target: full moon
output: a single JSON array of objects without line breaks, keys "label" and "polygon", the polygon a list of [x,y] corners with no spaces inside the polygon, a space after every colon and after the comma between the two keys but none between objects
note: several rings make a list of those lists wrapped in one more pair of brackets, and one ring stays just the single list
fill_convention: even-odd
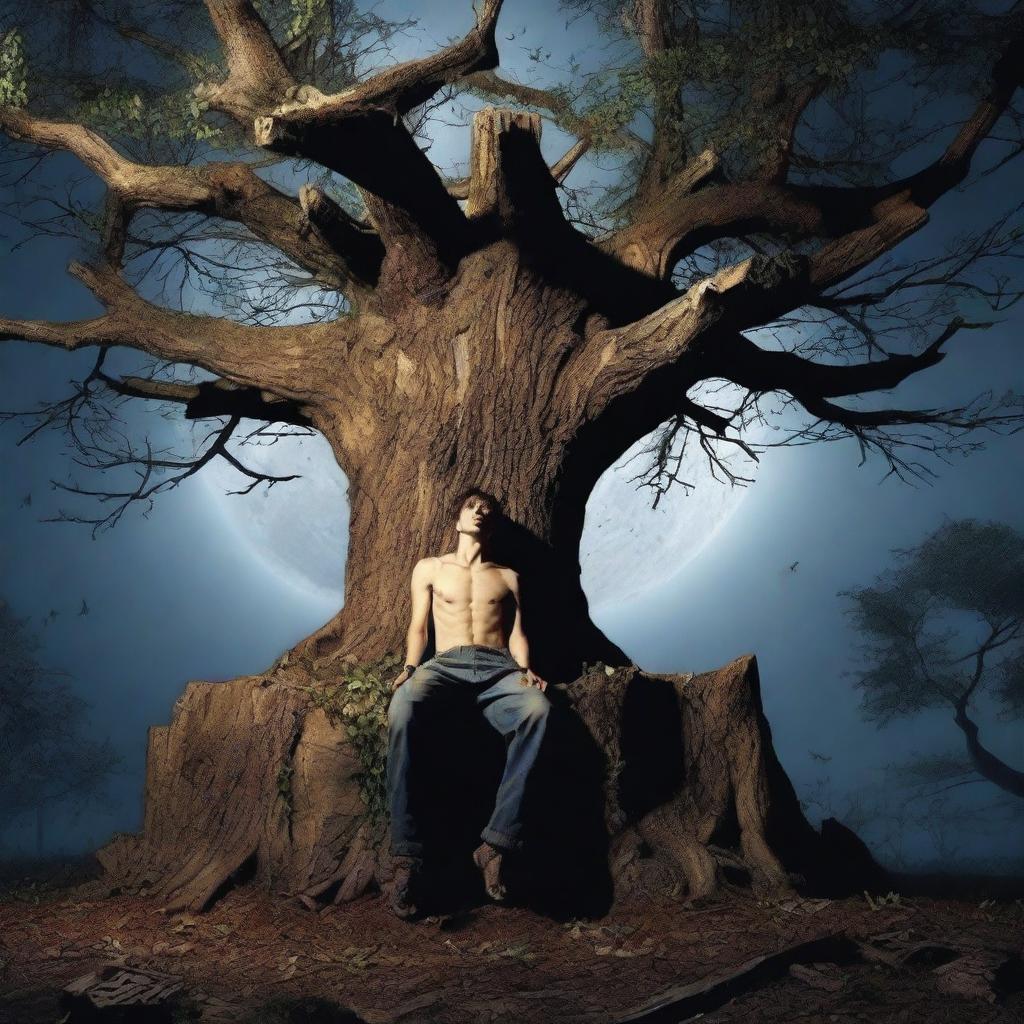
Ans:
[{"label": "full moon", "polygon": [[[675,472],[679,479],[696,486],[691,490],[674,483],[652,509],[654,491],[630,479],[648,467],[650,457],[639,454],[651,441],[645,437],[632,446],[599,480],[588,500],[580,553],[582,585],[592,608],[614,606],[666,583],[693,559],[735,512],[750,489],[711,477],[707,456],[692,442]],[[281,438],[270,444],[248,444],[232,447],[233,452],[247,467],[276,476],[299,473],[301,478],[269,487],[261,482],[247,495],[226,493],[243,489],[252,481],[218,458],[198,474],[211,503],[227,520],[241,542],[276,575],[281,577],[313,599],[338,605],[342,602],[349,515],[346,480],[322,435]],[[746,461],[738,474],[750,478],[757,463]]]}]

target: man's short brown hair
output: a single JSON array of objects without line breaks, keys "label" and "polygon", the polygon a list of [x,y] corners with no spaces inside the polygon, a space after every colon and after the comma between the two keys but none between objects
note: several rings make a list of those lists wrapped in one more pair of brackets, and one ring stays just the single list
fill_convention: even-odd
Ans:
[{"label": "man's short brown hair", "polygon": [[500,521],[504,514],[503,506],[500,500],[493,495],[479,488],[473,487],[464,491],[456,497],[452,507],[452,518],[457,521],[460,514],[467,501],[473,497],[477,497],[489,504],[492,511],[492,517],[495,522]]}]

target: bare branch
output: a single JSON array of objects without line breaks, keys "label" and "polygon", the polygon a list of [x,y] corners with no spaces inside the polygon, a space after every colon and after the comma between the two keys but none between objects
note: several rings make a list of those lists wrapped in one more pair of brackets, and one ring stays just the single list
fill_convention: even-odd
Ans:
[{"label": "bare branch", "polygon": [[969,323],[956,319],[921,352],[913,355],[893,354],[884,359],[855,365],[827,365],[813,362],[789,352],[764,350],[738,332],[717,343],[709,357],[709,371],[756,391],[785,390],[799,396],[833,397],[894,388],[908,377],[940,362],[946,355],[940,348],[960,330],[986,329],[991,323]]},{"label": "bare branch", "polygon": [[312,421],[297,402],[278,398],[258,389],[240,387],[232,382],[221,379],[196,383],[157,380],[130,376],[119,380],[102,373],[97,375],[111,391],[126,397],[143,398],[180,403],[184,406],[184,418],[190,420],[228,416],[308,427],[313,427]]},{"label": "bare branch", "polygon": [[598,331],[570,357],[562,377],[569,402],[584,400],[587,419],[595,419],[608,404],[635,391],[647,378],[686,359],[694,372],[706,377],[713,372],[702,341],[721,329],[750,327],[764,317],[767,309],[791,303],[806,285],[806,263],[787,252],[776,258],[757,256],[725,268],[688,289],[683,295],[643,318],[622,327]]},{"label": "bare branch", "polygon": [[137,41],[157,53],[179,65],[194,79],[203,75],[207,69],[207,62],[194,53],[169,41],[156,36],[142,28],[118,22],[115,27],[117,32],[125,38]]},{"label": "bare branch", "polygon": [[56,122],[33,116],[18,108],[0,107],[0,128],[15,139],[33,142],[51,149],[68,149],[106,182],[110,190],[106,206],[103,248],[111,265],[118,265],[123,257],[125,239],[134,210],[154,207],[180,211],[192,210],[243,223],[260,239],[274,245],[327,286],[350,292],[357,303],[376,282],[384,250],[372,230],[364,228],[346,234],[337,229],[326,234],[309,230],[308,209],[258,177],[247,164],[240,162],[214,162],[200,167],[140,165],[123,157],[96,133],[79,124]]},{"label": "bare branch", "polygon": [[149,303],[133,291],[109,266],[72,263],[68,271],[84,282],[107,308],[107,313],[93,319],[68,323],[0,318],[0,340],[17,339],[36,341],[72,350],[89,345],[122,345],[151,353],[162,359],[196,365],[238,383],[300,402],[314,404],[324,395],[337,392],[335,367],[343,362],[354,336],[353,317],[327,323],[255,328],[243,326],[227,319],[174,312]]},{"label": "bare branch", "polygon": [[[233,416],[217,433],[216,441],[196,459],[181,461],[155,457],[147,437],[145,456],[136,456],[129,446],[127,455],[103,460],[96,458],[89,460],[73,459],[76,463],[90,469],[107,470],[129,465],[140,465],[142,469],[136,471],[140,481],[134,489],[127,491],[89,490],[51,480],[52,485],[70,493],[97,497],[104,502],[122,499],[107,515],[97,519],[70,515],[61,509],[56,517],[43,518],[42,522],[68,522],[92,524],[94,538],[103,528],[112,528],[132,502],[145,502],[144,516],[151,510],[155,496],[160,492],[172,489],[216,458],[220,457],[253,481],[244,490],[227,493],[248,494],[259,482],[266,482],[270,488],[275,484],[299,478],[299,474],[276,476],[249,469],[225,447],[240,423],[240,417]],[[162,475],[162,470],[173,469],[181,471],[152,483],[153,477]]]},{"label": "bare branch", "polygon": [[302,94],[294,97],[297,102],[285,102],[270,113],[258,119],[256,130],[257,140],[264,145],[272,145],[281,135],[293,133],[304,137],[316,128],[322,129],[372,111],[388,112],[394,121],[431,98],[443,85],[456,82],[478,70],[496,67],[499,59],[494,34],[503,0],[481,0],[481,8],[475,15],[475,26],[463,39],[427,57],[410,60],[378,72],[366,81],[336,94],[326,96],[307,86]]}]

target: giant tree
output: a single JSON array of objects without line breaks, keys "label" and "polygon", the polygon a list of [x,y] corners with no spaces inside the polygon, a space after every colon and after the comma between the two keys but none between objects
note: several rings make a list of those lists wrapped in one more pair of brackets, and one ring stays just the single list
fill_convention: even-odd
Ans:
[{"label": "giant tree", "polygon": [[[151,731],[145,838],[108,857],[141,856],[150,882],[201,906],[240,864],[255,856],[262,869],[296,889],[360,892],[382,863],[309,769],[317,729],[298,686],[399,651],[409,615],[408,567],[449,544],[451,498],[470,484],[501,495],[512,523],[506,559],[522,572],[538,666],[550,679],[569,681],[590,661],[635,673],[626,689],[617,675],[576,686],[576,704],[609,759],[626,758],[608,818],[617,866],[662,850],[680,868],[693,895],[713,889],[716,867],[709,847],[730,815],[739,822],[740,860],[763,883],[786,882],[770,817],[806,827],[772,752],[751,658],[699,679],[657,682],[681,711],[685,740],[674,767],[645,796],[625,753],[642,760],[645,747],[626,735],[624,693],[637,693],[635,669],[590,620],[579,580],[579,547],[588,493],[607,466],[637,440],[659,430],[648,482],[658,491],[672,483],[679,445],[696,439],[715,468],[771,395],[814,419],[781,443],[853,436],[901,475],[928,471],[912,454],[919,448],[970,448],[969,432],[1016,422],[1015,396],[950,409],[866,408],[855,397],[888,390],[942,360],[945,345],[1018,297],[998,262],[1020,253],[1020,234],[1012,212],[946,250],[895,262],[879,260],[922,227],[935,203],[966,180],[980,144],[999,138],[1007,160],[1021,149],[1013,103],[1023,61],[1017,6],[1000,14],[946,1],[902,6],[771,2],[727,6],[641,0],[625,5],[573,0],[582,15],[633,47],[622,67],[556,86],[525,85],[497,74],[500,0],[478,0],[464,37],[423,57],[361,72],[365,35],[384,28],[359,19],[348,5],[207,0],[220,51],[184,46],[185,29],[126,18],[123,8],[80,4],[97,25],[157,56],[178,76],[161,91],[126,79],[97,83],[75,67],[35,90],[19,34],[6,36],[0,130],[31,151],[68,149],[107,185],[102,211],[74,212],[93,229],[96,253],[69,266],[104,308],[97,316],[74,323],[0,319],[0,335],[68,348],[97,347],[96,368],[54,416],[71,421],[99,387],[124,397],[177,403],[187,416],[225,423],[206,452],[185,467],[146,455],[143,484],[125,498],[149,498],[157,468],[181,468],[186,475],[219,455],[243,418],[318,430],[329,442],[348,479],[352,505],[344,608],[274,666],[281,671],[227,686],[189,685],[170,728]],[[149,299],[129,281],[141,258],[183,252],[196,266],[199,236],[236,246],[260,242],[273,256],[243,287],[222,258],[217,292],[236,317],[195,314]],[[444,176],[419,141],[435,105],[461,95],[499,104],[473,113],[468,175]],[[129,346],[169,365],[197,367],[213,376],[200,380],[110,375],[103,366],[111,346]],[[568,178],[585,153],[625,156],[622,179],[594,201]],[[289,191],[256,175],[254,167],[309,167],[310,180]],[[575,140],[551,166],[538,145],[545,119]],[[730,409],[700,400],[705,382],[732,382],[740,396]],[[320,289],[308,323],[283,323],[303,287]],[[284,758],[292,787],[283,819],[269,768]],[[198,818],[214,822],[205,840],[188,849],[180,830]],[[212,810],[208,792],[225,786],[234,799]],[[226,722],[245,742],[223,750]],[[921,99],[952,97],[937,109],[940,124]],[[163,12],[186,18],[189,5],[163,5]],[[328,318],[324,293],[343,297]],[[960,120],[956,100],[973,95]]]}]

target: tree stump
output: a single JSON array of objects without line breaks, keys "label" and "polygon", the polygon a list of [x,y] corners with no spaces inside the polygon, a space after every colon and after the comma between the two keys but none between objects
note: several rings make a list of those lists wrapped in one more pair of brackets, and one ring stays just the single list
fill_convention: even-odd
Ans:
[{"label": "tree stump", "polygon": [[[537,891],[561,903],[564,912],[599,915],[639,890],[672,890],[693,899],[711,895],[726,873],[765,892],[786,892],[796,874],[820,890],[829,878],[828,848],[801,812],[794,790],[777,759],[761,703],[756,657],[747,654],[718,669],[698,674],[651,674],[632,665],[616,669],[595,666],[566,686],[548,687],[553,709],[544,748],[528,794],[533,856]],[[234,881],[250,880],[313,905],[351,900],[392,877],[384,821],[368,818],[358,775],[366,770],[345,729],[310,698],[317,683],[306,666],[294,665],[221,683],[190,682],[174,707],[171,724],[149,729],[143,832],[118,834],[97,853],[112,889],[157,894],[171,911],[207,909]],[[481,778],[498,782],[503,748],[480,747]],[[843,864],[851,885],[861,884],[849,856]]]}]

